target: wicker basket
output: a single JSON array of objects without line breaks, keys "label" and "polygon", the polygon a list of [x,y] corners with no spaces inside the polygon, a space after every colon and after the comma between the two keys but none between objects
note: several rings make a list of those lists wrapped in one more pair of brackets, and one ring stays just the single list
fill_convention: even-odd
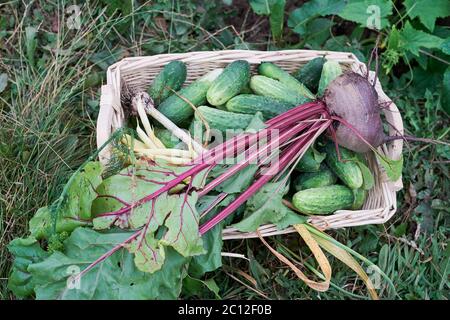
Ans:
[{"label": "wicker basket", "polygon": [[[310,50],[265,51],[228,50],[222,51],[193,52],[180,54],[165,54],[143,57],[126,58],[110,67],[107,72],[107,84],[102,87],[99,116],[97,122],[97,145],[101,147],[107,140],[113,131],[123,126],[124,122],[124,114],[121,104],[121,89],[124,83],[133,91],[146,90],[155,76],[162,68],[166,64],[174,60],[181,60],[187,64],[188,72],[187,83],[191,82],[209,71],[219,67],[223,67],[232,61],[240,59],[247,60],[251,65],[253,69],[260,63],[264,61],[273,62],[287,71],[292,72],[310,60],[320,56],[339,62],[343,68],[362,74],[366,74],[366,66],[357,59],[353,54],[345,52],[314,51]],[[370,168],[375,173],[375,185],[370,191],[362,210],[339,210],[335,214],[327,216],[315,216],[310,218],[309,222],[322,230],[383,223],[390,219],[396,210],[396,192],[402,188],[401,178],[394,182],[390,182],[372,153],[367,156]],[[403,134],[403,123],[397,107],[386,95],[377,80],[376,87],[379,97],[379,102],[387,106],[383,109],[386,120],[390,125],[390,134]],[[396,140],[379,147],[379,151],[392,159],[400,159],[402,151],[403,140]],[[229,227],[223,231],[223,240],[259,237],[256,233],[243,233],[233,228]],[[278,230],[275,225],[268,224],[260,227],[259,232],[262,236],[267,236],[297,232],[292,227],[282,230]],[[100,154],[100,161],[107,162],[111,151],[106,147]],[[369,78],[372,82],[375,74],[369,71]]]}]

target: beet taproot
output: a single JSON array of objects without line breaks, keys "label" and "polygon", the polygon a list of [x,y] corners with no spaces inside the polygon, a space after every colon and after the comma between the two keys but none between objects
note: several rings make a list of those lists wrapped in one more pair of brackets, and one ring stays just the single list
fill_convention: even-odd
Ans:
[{"label": "beet taproot", "polygon": [[367,79],[360,75],[352,72],[348,72],[341,75],[334,79],[327,88],[324,93],[323,99],[331,115],[334,115],[343,119],[360,133],[360,137],[349,127],[341,123],[337,123],[336,134],[337,142],[344,147],[353,151],[362,153],[370,150],[368,144],[361,139],[362,136],[372,147],[376,147],[383,143],[385,138],[380,115],[380,109],[378,103],[378,94],[372,85]]}]

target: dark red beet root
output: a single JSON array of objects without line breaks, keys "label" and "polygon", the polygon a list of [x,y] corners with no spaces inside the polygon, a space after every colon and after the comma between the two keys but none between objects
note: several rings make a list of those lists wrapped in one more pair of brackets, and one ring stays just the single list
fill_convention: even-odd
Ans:
[{"label": "dark red beet root", "polygon": [[[331,82],[324,94],[324,100],[330,113],[339,117],[345,120],[359,132],[362,137],[375,148],[384,142],[384,136],[378,101],[378,96],[376,91],[368,80],[362,76],[356,73],[350,72],[341,75]],[[344,147],[359,153],[370,151],[370,147],[349,128],[341,123],[339,123],[336,132],[337,142]]]}]

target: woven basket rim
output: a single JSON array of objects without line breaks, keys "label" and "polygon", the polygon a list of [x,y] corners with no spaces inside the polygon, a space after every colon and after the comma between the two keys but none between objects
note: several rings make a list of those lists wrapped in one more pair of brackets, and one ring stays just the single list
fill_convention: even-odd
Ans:
[{"label": "woven basket rim", "polygon": [[[367,73],[366,65],[359,61],[353,53],[345,52],[305,50],[260,51],[256,50],[221,50],[217,51],[198,51],[186,53],[180,53],[160,54],[152,56],[128,57],[110,66],[107,71],[107,83],[102,86],[99,115],[97,121],[97,145],[101,147],[113,131],[124,124],[124,114],[120,102],[120,92],[125,73],[142,73],[145,68],[160,68],[169,62],[175,60],[180,60],[188,63],[188,72],[190,65],[204,65],[226,63],[234,60],[243,59],[255,64],[264,61],[305,63],[317,57],[324,57],[349,66],[352,71],[362,74]],[[401,177],[395,182],[388,181],[379,164],[380,174],[383,178],[379,185],[379,194],[386,203],[384,207],[373,209],[353,210],[340,210],[329,216],[316,216],[309,218],[308,222],[321,229],[334,229],[362,225],[383,223],[390,219],[397,209],[396,202],[396,192],[403,187]],[[379,102],[387,103],[387,107],[383,109],[384,115],[395,128],[390,133],[403,134],[403,123],[397,107],[384,92],[377,78],[375,88],[379,96]],[[399,139],[390,142],[386,145],[379,146],[378,150],[394,159],[399,159],[402,153],[403,141]],[[232,227],[226,227],[223,232],[223,240],[259,237],[256,232],[240,232]],[[295,232],[294,228],[290,227],[279,231],[275,225],[270,224],[259,227],[259,231],[262,236],[267,236]],[[100,154],[100,161],[106,162],[109,157],[109,149],[104,149]],[[369,72],[369,79],[374,80],[375,76],[374,72]]]}]

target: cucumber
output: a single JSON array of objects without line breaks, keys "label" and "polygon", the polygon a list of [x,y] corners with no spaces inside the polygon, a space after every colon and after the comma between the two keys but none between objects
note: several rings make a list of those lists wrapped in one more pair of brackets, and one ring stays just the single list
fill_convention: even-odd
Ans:
[{"label": "cucumber", "polygon": [[313,188],[317,188],[332,185],[337,182],[337,178],[335,174],[327,167],[322,165],[319,171],[310,173],[304,173],[297,177],[297,178],[294,182],[294,187],[296,191]]},{"label": "cucumber", "polygon": [[249,85],[249,83],[248,83],[241,89],[240,94],[252,94],[252,91]]},{"label": "cucumber", "polygon": [[254,116],[252,115],[235,113],[233,112],[225,111],[210,107],[206,106],[200,106],[195,113],[195,120],[201,122],[203,116],[203,120],[207,122],[211,130],[212,129],[216,129],[224,133],[228,130],[242,130],[246,129],[252,120]]},{"label": "cucumber", "polygon": [[177,92],[178,94],[173,94],[166,99],[159,105],[158,110],[178,126],[186,122],[194,113],[192,106],[180,97],[183,97],[195,106],[203,105],[206,101],[206,94],[213,81],[222,73],[223,69],[215,69],[204,76],[198,79],[186,87]]},{"label": "cucumber", "polygon": [[265,76],[255,75],[250,80],[250,87],[255,93],[259,95],[266,96],[278,99],[297,106],[309,101],[309,99],[295,91],[291,89],[284,84],[278,81]]},{"label": "cucumber", "polygon": [[248,62],[244,60],[237,60],[228,65],[224,70],[213,82],[209,88],[207,92],[207,98],[208,102],[212,105],[217,106],[225,104],[228,100],[237,95],[242,91],[249,82],[250,78],[250,66]]},{"label": "cucumber", "polygon": [[156,137],[163,143],[165,147],[170,148],[180,148],[179,146],[182,142],[168,130],[164,128],[154,128],[154,132]]},{"label": "cucumber", "polygon": [[264,62],[259,65],[258,70],[259,74],[279,81],[284,84],[289,88],[310,99],[314,99],[315,97],[308,88],[294,77],[287,72],[276,65],[272,63],[268,62]]},{"label": "cucumber", "polygon": [[199,143],[202,144],[205,142],[204,139],[205,129],[201,121],[200,121],[193,119],[189,126],[189,128],[188,130],[190,134],[192,139],[193,139]]},{"label": "cucumber", "polygon": [[332,60],[328,60],[328,61],[324,63],[321,74],[318,90],[318,95],[321,96],[323,95],[325,90],[332,81],[340,75],[342,74],[342,69],[339,63],[337,62]]},{"label": "cucumber", "polygon": [[307,149],[307,150],[296,166],[295,168],[297,171],[304,172],[315,172],[319,171],[321,164],[325,158],[326,154],[318,152],[317,150],[312,147],[311,147]]},{"label": "cucumber", "polygon": [[241,94],[234,97],[227,102],[226,107],[227,110],[233,112],[249,114],[253,114],[260,111],[265,119],[269,119],[278,115],[285,112],[294,107],[294,105],[274,98],[262,96],[251,94]]},{"label": "cucumber", "polygon": [[345,186],[339,185],[333,185],[317,188],[313,188],[300,191],[294,194],[292,202],[295,208],[296,208],[301,212],[307,214],[329,214],[334,212],[337,210],[347,209],[351,207],[354,201],[354,198],[352,190]]},{"label": "cucumber", "polygon": [[356,157],[355,153],[343,147],[339,147],[340,156],[342,161],[339,161],[338,156],[336,152],[335,146],[333,142],[330,142],[325,145],[326,159],[326,163],[342,182],[350,188],[352,189],[356,189],[360,188],[363,184],[363,176],[360,168],[357,162],[353,161]]},{"label": "cucumber", "polygon": [[310,90],[314,93],[316,93],[318,88],[323,66],[326,61],[326,59],[322,57],[318,57],[310,61],[299,69],[298,71],[293,74],[296,79],[303,84]]},{"label": "cucumber", "polygon": [[186,79],[187,70],[186,66],[183,62],[179,61],[172,61],[165,66],[160,73],[156,76],[151,85],[148,92],[152,98],[154,102],[155,106],[157,106],[165,99],[170,96],[174,92],[168,88],[170,88],[177,92],[181,88]]},{"label": "cucumber", "polygon": [[353,189],[354,201],[351,207],[352,210],[357,210],[361,209],[364,204],[367,195],[367,191],[361,188],[357,189]]}]

